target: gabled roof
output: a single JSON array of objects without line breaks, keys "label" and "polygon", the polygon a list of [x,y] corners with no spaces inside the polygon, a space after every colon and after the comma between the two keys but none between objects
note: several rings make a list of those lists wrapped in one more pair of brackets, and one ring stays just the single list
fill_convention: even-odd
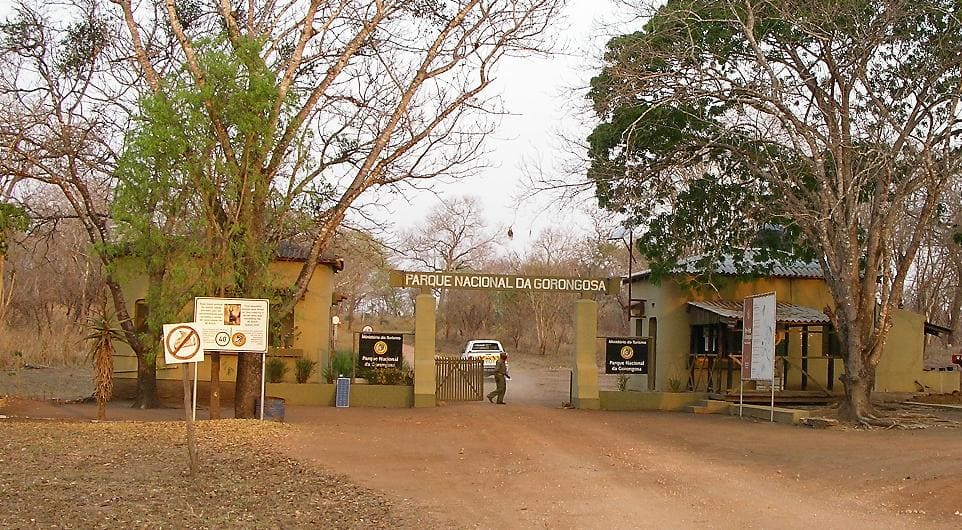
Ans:
[{"label": "gabled roof", "polygon": [[[776,323],[795,325],[824,325],[830,323],[830,318],[818,309],[781,302],[776,303]],[[741,321],[743,314],[743,302],[731,300],[718,300],[716,301],[689,301],[688,305],[704,310],[719,316],[724,320],[732,322]]]},{"label": "gabled roof", "polygon": [[[756,261],[756,253],[752,251],[746,251],[742,263],[736,263],[734,257],[729,254],[723,255],[716,264],[714,272],[721,275],[732,276],[740,275],[754,270],[769,277],[821,279],[824,275],[819,264],[813,261],[805,261],[798,259],[774,261],[775,260]],[[705,255],[697,255],[677,261],[677,265],[670,272],[674,274],[695,274],[700,271],[697,266],[698,261],[704,259]],[[642,280],[650,276],[651,269],[636,272],[622,282]]]}]

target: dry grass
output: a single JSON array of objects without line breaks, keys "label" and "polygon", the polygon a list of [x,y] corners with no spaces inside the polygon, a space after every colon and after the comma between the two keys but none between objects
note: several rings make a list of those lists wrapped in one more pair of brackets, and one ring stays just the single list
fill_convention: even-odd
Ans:
[{"label": "dry grass", "polygon": [[83,339],[85,333],[82,327],[64,318],[58,319],[41,328],[39,332],[36,328],[6,325],[0,329],[0,369],[11,369],[23,364],[54,367],[67,366],[79,366],[87,363],[86,350]]},{"label": "dry grass", "polygon": [[389,528],[426,526],[415,513],[397,506],[380,493],[364,489],[336,475],[309,468],[285,456],[276,447],[277,441],[290,434],[291,426],[237,419],[197,423],[200,475],[194,482],[187,477],[183,422],[151,422],[85,423],[54,421],[0,421],[0,491],[4,491],[0,527],[153,528]]}]

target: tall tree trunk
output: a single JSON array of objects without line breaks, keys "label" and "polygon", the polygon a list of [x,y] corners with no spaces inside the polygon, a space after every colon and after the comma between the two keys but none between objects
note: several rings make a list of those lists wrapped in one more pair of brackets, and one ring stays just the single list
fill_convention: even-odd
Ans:
[{"label": "tall tree trunk", "polygon": [[137,373],[137,389],[133,405],[134,408],[146,409],[153,408],[158,408],[160,404],[157,387],[156,374],[156,363],[152,356],[148,356],[138,352],[137,355],[138,368]]},{"label": "tall tree trunk", "polygon": [[4,326],[6,310],[7,306],[4,297],[5,274],[4,270],[5,262],[5,255],[0,251],[0,327]]},{"label": "tall tree trunk", "polygon": [[[839,410],[839,416],[846,421],[858,422],[875,415],[875,410],[871,401],[871,397],[875,379],[875,368],[864,366],[864,361],[862,361],[863,366],[860,370],[851,372],[857,375],[843,374],[840,378],[843,384],[845,393],[845,399],[841,404]],[[851,355],[861,355],[861,352],[856,352]]]},{"label": "tall tree trunk", "polygon": [[234,411],[235,418],[258,418],[257,410],[255,410],[255,400],[260,397],[261,374],[261,354],[250,352],[238,352],[238,358],[235,388]]},{"label": "tall tree trunk", "polygon": [[962,344],[962,267],[957,272],[956,282],[957,282],[949,310],[950,318],[949,326],[951,330],[950,341],[953,346]]},{"label": "tall tree trunk", "polygon": [[133,321],[127,308],[126,299],[119,283],[115,278],[107,264],[111,263],[104,253],[101,253],[101,261],[108,272],[104,278],[104,282],[108,288],[112,300],[116,318],[124,335],[124,339],[136,355],[138,368],[137,379],[137,386],[133,408],[156,408],[160,406],[156,381],[156,360],[151,351],[151,347],[144,343],[134,325]]}]

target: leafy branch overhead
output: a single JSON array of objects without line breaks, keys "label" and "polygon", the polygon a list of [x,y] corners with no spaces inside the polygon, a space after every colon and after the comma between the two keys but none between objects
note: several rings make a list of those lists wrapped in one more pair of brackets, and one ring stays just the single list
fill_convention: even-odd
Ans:
[{"label": "leafy branch overhead", "polygon": [[26,230],[29,225],[29,218],[25,210],[15,204],[0,202],[0,256],[5,255],[8,247],[7,238],[9,232]]}]

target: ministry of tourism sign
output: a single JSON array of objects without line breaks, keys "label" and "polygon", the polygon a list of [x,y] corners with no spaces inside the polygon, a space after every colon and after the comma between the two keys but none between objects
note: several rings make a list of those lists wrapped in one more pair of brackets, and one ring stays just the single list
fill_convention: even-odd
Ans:
[{"label": "ministry of tourism sign", "polygon": [[648,374],[649,339],[647,337],[606,337],[606,361],[605,374]]},{"label": "ministry of tourism sign", "polygon": [[358,365],[363,368],[400,368],[402,364],[403,335],[398,333],[361,333],[359,338],[358,357]]},{"label": "ministry of tourism sign", "polygon": [[473,273],[431,272],[412,272],[395,270],[390,272],[390,285],[394,287],[420,287],[449,289],[545,291],[558,292],[616,294],[620,287],[618,278],[583,278],[544,276],[527,276]]}]

